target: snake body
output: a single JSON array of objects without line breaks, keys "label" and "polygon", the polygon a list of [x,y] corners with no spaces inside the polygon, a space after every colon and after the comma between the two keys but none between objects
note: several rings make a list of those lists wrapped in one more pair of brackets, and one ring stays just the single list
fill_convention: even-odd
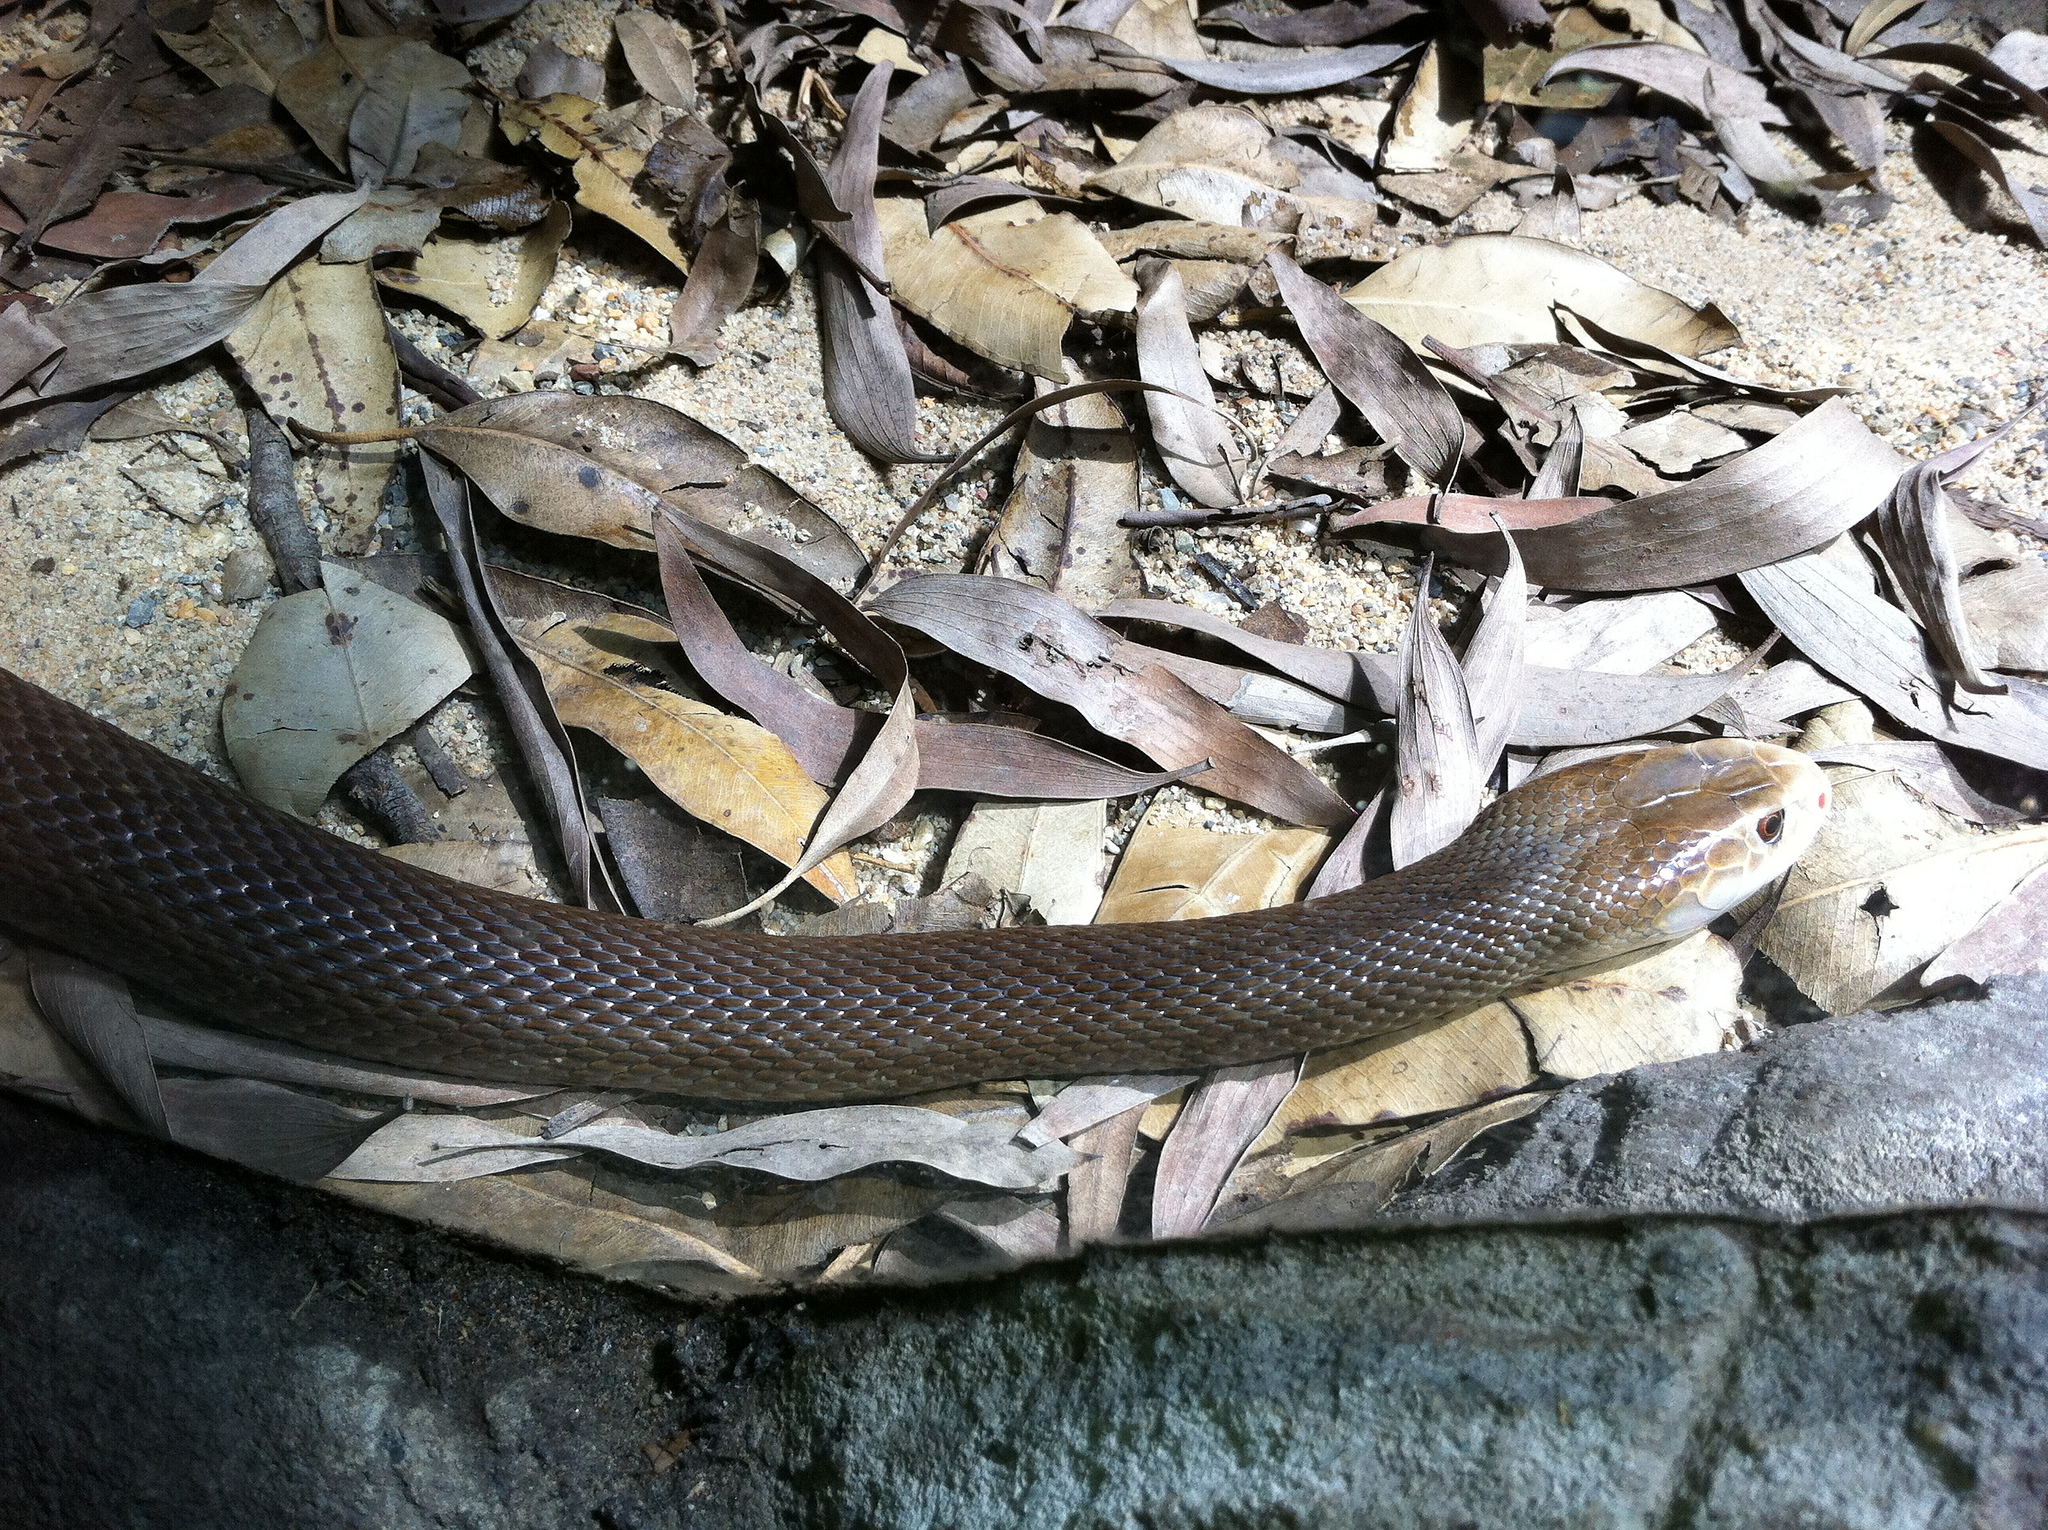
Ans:
[{"label": "snake body", "polygon": [[776,937],[665,924],[503,895],[380,856],[252,800],[0,669],[0,926],[111,969],[205,1018],[344,1056],[477,1079],[640,1088],[723,1102],[810,1103],[895,1096],[995,1078],[1058,1077],[1238,1064],[1339,1044],[1448,1017],[1553,975],[1660,943],[1701,925],[1778,874],[1810,839],[1826,806],[1827,779],[1803,757],[1772,746],[1723,739],[1602,759],[1545,776],[1495,801],[1455,843],[1406,869],[1331,898],[1205,920],[852,937]]}]

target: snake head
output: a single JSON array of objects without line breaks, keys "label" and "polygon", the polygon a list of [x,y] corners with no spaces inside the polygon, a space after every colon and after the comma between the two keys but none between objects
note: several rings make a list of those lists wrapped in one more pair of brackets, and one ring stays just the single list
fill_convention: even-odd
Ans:
[{"label": "snake head", "polygon": [[1781,877],[1811,844],[1824,819],[1830,798],[1830,780],[1809,758],[1779,746],[1740,739],[1715,739],[1623,757],[1629,766],[1613,785],[1614,800],[1626,810],[1641,842],[1661,845],[1660,858],[1644,889],[1659,908],[1657,927],[1674,936],[1697,930]]}]

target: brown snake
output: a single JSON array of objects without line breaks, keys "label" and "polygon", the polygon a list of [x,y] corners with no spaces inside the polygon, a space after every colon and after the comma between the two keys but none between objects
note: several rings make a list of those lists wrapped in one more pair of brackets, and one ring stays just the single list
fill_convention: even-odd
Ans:
[{"label": "brown snake", "polygon": [[359,1059],[486,1080],[635,1087],[718,1101],[811,1103],[899,1095],[994,1078],[1059,1077],[1243,1063],[1321,1048],[1446,1018],[1537,982],[1696,930],[1786,869],[1815,834],[1827,804],[1827,778],[1804,757],[1771,745],[1721,739],[1600,759],[1543,776],[1495,801],[1453,845],[1403,870],[1331,898],[1205,920],[853,937],[775,937],[655,923],[487,891],[378,855],[249,799],[0,669],[0,926],[116,971],[206,1019]]}]

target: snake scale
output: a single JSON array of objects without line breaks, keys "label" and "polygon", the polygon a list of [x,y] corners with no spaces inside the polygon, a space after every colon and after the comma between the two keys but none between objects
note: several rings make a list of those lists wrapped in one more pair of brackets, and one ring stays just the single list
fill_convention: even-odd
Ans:
[{"label": "snake scale", "polygon": [[1702,925],[1782,872],[1811,839],[1827,806],[1827,778],[1803,756],[1766,744],[1720,739],[1599,759],[1542,776],[1493,802],[1455,843],[1405,869],[1334,897],[1205,920],[849,937],[780,937],[671,925],[520,898],[462,883],[370,852],[252,800],[0,669],[0,926],[116,971],[204,1019],[358,1059],[485,1080],[640,1088],[723,1102],[812,1103],[891,1097],[995,1078],[1062,1077],[1238,1064],[1312,1050],[1446,1018],[1551,976],[1663,942]]}]

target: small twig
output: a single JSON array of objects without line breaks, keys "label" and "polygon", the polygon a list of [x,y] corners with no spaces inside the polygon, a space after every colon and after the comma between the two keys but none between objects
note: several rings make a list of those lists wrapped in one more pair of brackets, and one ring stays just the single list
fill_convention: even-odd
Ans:
[{"label": "small twig", "polygon": [[290,447],[283,432],[260,407],[250,407],[245,414],[250,445],[248,502],[252,521],[270,549],[282,592],[287,595],[321,586],[319,543],[300,508]]},{"label": "small twig", "polygon": [[340,779],[352,802],[393,843],[429,843],[443,840],[445,833],[401,774],[387,748],[378,748],[350,767]]},{"label": "small twig", "polygon": [[427,394],[441,408],[452,410],[480,402],[484,396],[464,379],[427,357],[412,340],[387,321],[387,331],[400,369],[422,393]]},{"label": "small twig", "polygon": [[1195,564],[1231,598],[1248,611],[1256,610],[1261,603],[1243,582],[1236,573],[1207,552],[1197,552],[1194,557]]},{"label": "small twig", "polygon": [[451,799],[469,790],[470,782],[464,773],[429,729],[423,720],[411,730],[407,737],[424,767],[440,791]]},{"label": "small twig", "polygon": [[1167,509],[1133,511],[1120,517],[1120,524],[1134,528],[1165,527],[1233,526],[1313,517],[1330,508],[1335,501],[1331,494],[1318,494],[1255,510],[1212,510],[1202,507],[1177,506]]}]

